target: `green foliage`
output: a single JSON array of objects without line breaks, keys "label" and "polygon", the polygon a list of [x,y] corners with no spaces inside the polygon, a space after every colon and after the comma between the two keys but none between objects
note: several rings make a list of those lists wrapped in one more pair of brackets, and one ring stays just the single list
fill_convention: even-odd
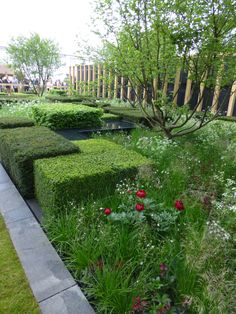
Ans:
[{"label": "green foliage", "polygon": [[[27,78],[33,85],[34,90],[38,95],[42,96],[45,90],[48,78],[52,76],[53,72],[59,67],[61,63],[60,56],[60,52],[58,47],[52,40],[48,39],[42,39],[37,33],[31,34],[29,38],[22,36],[20,36],[12,40],[7,49],[7,51],[11,59],[12,64],[15,70],[17,70],[24,74],[25,78]],[[34,81],[37,77],[39,85],[37,87]]]},{"label": "green foliage", "polygon": [[[140,172],[138,177],[123,181],[116,185],[115,193],[105,197],[103,192],[96,200],[82,201],[77,205],[69,203],[60,214],[50,212],[46,224],[47,231],[54,244],[62,254],[67,265],[77,280],[81,282],[87,295],[98,313],[162,313],[166,305],[170,305],[170,309],[165,313],[188,313],[192,314],[207,313],[211,314],[226,313],[233,314],[235,310],[235,237],[236,209],[236,124],[231,122],[215,121],[210,125],[187,137],[170,140],[153,131],[142,129],[136,129],[130,135],[122,134],[111,134],[106,136],[146,156],[155,165],[150,172],[146,169]],[[176,198],[182,200],[185,208],[178,212],[174,206]],[[137,212],[134,207],[138,202],[144,205],[144,211]],[[146,190],[146,197],[137,197],[136,192],[141,189]],[[93,158],[92,147],[87,147],[88,154]],[[111,213],[106,215],[104,209],[110,207]],[[97,146],[96,155],[102,147]],[[74,193],[80,194],[79,187]],[[101,185],[109,184],[109,180]]]},{"label": "green foliage", "polygon": [[102,109],[92,108],[86,106],[74,104],[66,103],[64,104],[45,104],[32,108],[33,117],[38,125],[41,125],[49,127],[53,129],[58,129],[75,128],[86,129],[101,126],[101,117],[103,113]]},{"label": "green foliage", "polygon": [[[178,137],[194,132],[208,124],[213,118],[204,113],[199,120],[190,119],[196,114],[203,97],[195,97],[203,85],[213,91],[216,84],[229,88],[235,80],[236,59],[235,54],[235,0],[223,0],[197,1],[192,0],[182,1],[176,0],[171,2],[160,0],[151,1],[141,0],[110,0],[97,0],[95,28],[103,43],[103,47],[97,57],[97,62],[102,62],[108,70],[114,73],[110,83],[114,82],[114,75],[125,78],[125,84],[129,84],[135,94],[133,98],[133,106],[136,102],[142,109],[143,114],[151,121],[151,125],[162,130],[168,139]],[[169,87],[174,85],[176,73],[179,68],[188,73],[188,77],[193,81],[190,97],[184,105],[185,112],[177,110],[173,103],[176,96],[169,92]],[[226,99],[220,99],[220,107],[216,103],[213,109],[215,117],[222,114]],[[211,110],[211,102],[207,101],[207,97],[204,92],[205,113]],[[150,115],[147,109],[148,104],[153,114]],[[183,79],[183,75],[180,76],[180,84]],[[195,106],[190,109],[190,104]]]},{"label": "green foliage", "polygon": [[67,91],[66,90],[62,90],[55,88],[54,88],[49,91],[49,95],[62,96],[67,96]]},{"label": "green foliage", "polygon": [[51,102],[76,103],[80,103],[84,101],[92,104],[93,103],[94,103],[96,99],[90,96],[79,95],[71,96],[51,95],[47,94],[45,98]]},{"label": "green foliage", "polygon": [[29,127],[34,125],[34,120],[28,118],[22,117],[0,117],[0,129],[10,128],[25,127]]},{"label": "green foliage", "polygon": [[0,277],[0,288],[1,292],[0,299],[0,313],[28,313],[37,314],[41,313],[35,300],[26,278],[23,270],[13,246],[7,229],[1,216],[0,217],[0,249],[1,253],[0,266],[1,270]]},{"label": "green foliage", "polygon": [[[148,120],[144,113],[140,110],[135,108],[119,107],[107,107],[103,110],[106,112],[117,115],[122,118],[126,120],[129,120],[138,123],[142,123],[146,125],[150,125],[148,122]],[[149,114],[152,115],[152,113]]]},{"label": "green foliage", "polygon": [[29,100],[17,100],[16,102],[12,103],[4,102],[0,111],[0,117],[11,117],[15,118],[17,117],[32,118],[32,108],[33,106],[37,106],[39,104],[39,100],[33,100],[27,99]]},{"label": "green foliage", "polygon": [[90,198],[95,198],[113,191],[116,183],[125,176],[134,175],[137,173],[139,167],[150,164],[146,158],[137,153],[126,149],[114,143],[103,140],[88,140],[84,141],[79,141],[78,144],[82,153],[68,156],[39,160],[35,162],[35,177],[36,195],[41,205],[44,210],[51,210],[64,207],[69,202],[78,202]]},{"label": "green foliage", "polygon": [[102,117],[102,120],[106,120],[104,121],[111,120],[120,120],[120,117],[117,115],[110,113],[104,113]]},{"label": "green foliage", "polygon": [[48,129],[43,127],[30,127],[26,128],[22,127],[22,128],[9,129],[1,130],[0,137],[0,153],[1,161],[5,167],[23,196],[31,199],[34,195],[33,164],[34,160],[41,158],[46,158],[48,157],[74,153],[79,151],[79,148],[67,140]]}]

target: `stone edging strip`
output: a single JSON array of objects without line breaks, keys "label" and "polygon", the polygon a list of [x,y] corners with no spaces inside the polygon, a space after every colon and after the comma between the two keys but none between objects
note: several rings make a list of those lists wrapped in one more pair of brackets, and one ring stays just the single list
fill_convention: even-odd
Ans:
[{"label": "stone edging strip", "polygon": [[96,314],[92,308],[71,275],[47,238],[44,232],[7,174],[0,162],[0,211],[4,219],[14,246],[23,267],[31,288],[36,299],[43,314]]}]

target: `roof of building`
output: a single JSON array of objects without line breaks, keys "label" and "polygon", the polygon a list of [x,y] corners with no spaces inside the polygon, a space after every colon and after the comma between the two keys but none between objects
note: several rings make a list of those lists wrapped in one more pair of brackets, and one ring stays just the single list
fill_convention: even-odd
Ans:
[{"label": "roof of building", "polygon": [[0,75],[6,75],[4,74],[13,75],[14,73],[14,71],[6,65],[0,64]]}]

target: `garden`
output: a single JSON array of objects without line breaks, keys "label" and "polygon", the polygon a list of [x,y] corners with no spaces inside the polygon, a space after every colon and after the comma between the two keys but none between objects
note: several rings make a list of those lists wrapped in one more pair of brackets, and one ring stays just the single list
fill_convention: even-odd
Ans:
[{"label": "garden", "polygon": [[[236,123],[235,0],[193,1],[95,0],[92,26],[99,37],[100,47],[84,46],[78,41],[80,63],[70,67],[65,89],[47,89],[47,81],[60,66],[60,50],[54,42],[33,34],[28,38],[21,36],[12,41],[7,49],[13,69],[22,77],[28,78],[32,94],[11,93],[8,85],[8,95],[0,93],[0,160],[24,200],[36,202],[42,212],[41,227],[97,314],[235,314],[236,250]],[[72,314],[81,311],[77,308]]]},{"label": "garden", "polygon": [[[24,103],[4,104],[0,110],[0,124],[2,129],[0,136],[0,149],[1,161],[23,196],[27,198],[36,197],[43,211],[43,226],[52,243],[97,313],[233,313],[235,308],[235,233],[236,211],[236,126],[234,121],[216,120],[203,128],[191,134],[173,139],[166,138],[163,134],[140,124],[131,133],[121,132],[115,133],[95,132],[90,140],[69,141],[57,134],[52,130],[70,127],[84,127],[87,121],[97,127],[101,122],[103,110],[98,104],[92,107],[85,104],[49,103],[41,100]],[[117,108],[113,103],[110,107]]]}]

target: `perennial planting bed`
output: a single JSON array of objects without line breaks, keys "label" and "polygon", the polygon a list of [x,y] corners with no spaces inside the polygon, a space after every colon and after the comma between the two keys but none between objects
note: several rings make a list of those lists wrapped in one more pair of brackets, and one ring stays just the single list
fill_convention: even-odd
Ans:
[{"label": "perennial planting bed", "polygon": [[[66,141],[67,145],[79,148],[79,152],[57,157],[48,156],[32,157],[29,162],[34,168],[36,194],[45,214],[44,227],[52,242],[95,309],[97,313],[159,314],[168,313],[235,313],[235,260],[234,256],[236,211],[236,177],[236,128],[234,123],[217,121],[195,134],[175,141],[165,139],[159,134],[148,130],[138,129],[129,134],[110,134],[87,141],[72,142]],[[14,141],[0,136],[2,143],[1,158],[10,166],[12,156],[16,160],[30,143],[21,136],[21,145],[17,144],[11,153],[11,141],[14,148]],[[24,128],[20,128],[15,134],[23,132]]]}]

